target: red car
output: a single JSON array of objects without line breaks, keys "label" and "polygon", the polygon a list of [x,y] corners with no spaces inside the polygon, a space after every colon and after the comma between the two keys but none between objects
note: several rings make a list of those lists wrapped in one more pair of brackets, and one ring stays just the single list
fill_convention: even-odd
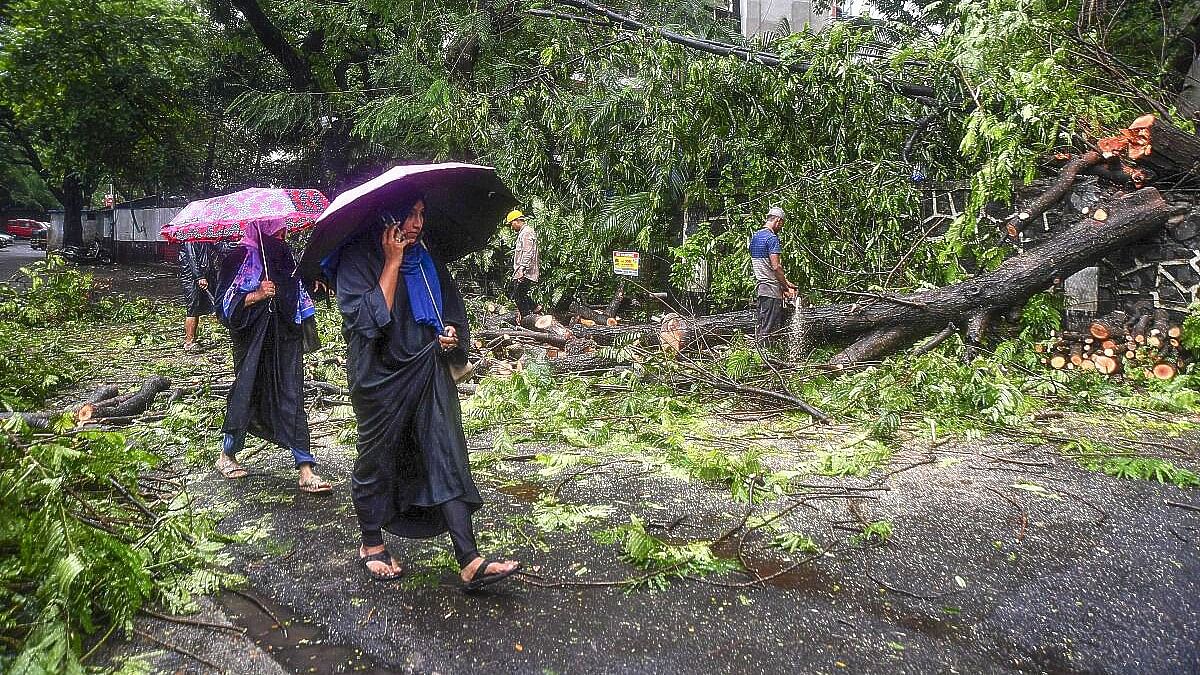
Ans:
[{"label": "red car", "polygon": [[38,221],[30,219],[15,219],[8,221],[4,230],[11,235],[20,238],[30,238],[34,232],[40,229],[48,228],[48,224]]}]

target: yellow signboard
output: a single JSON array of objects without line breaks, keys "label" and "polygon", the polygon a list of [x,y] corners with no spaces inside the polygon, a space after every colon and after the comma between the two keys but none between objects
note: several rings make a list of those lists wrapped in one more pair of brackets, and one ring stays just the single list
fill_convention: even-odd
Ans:
[{"label": "yellow signboard", "polygon": [[633,251],[613,251],[613,268],[615,274],[635,277],[639,276],[640,260],[640,256],[639,252]]}]

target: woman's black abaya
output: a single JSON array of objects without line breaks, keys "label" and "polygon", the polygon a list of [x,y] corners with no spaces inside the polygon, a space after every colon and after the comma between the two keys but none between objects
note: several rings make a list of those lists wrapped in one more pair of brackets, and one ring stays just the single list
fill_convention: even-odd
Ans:
[{"label": "woman's black abaya", "polygon": [[243,266],[250,253],[245,245],[235,248],[223,261],[217,290],[218,318],[229,330],[233,345],[235,380],[229,393],[223,432],[236,435],[248,432],[306,456],[309,452],[309,428],[303,398],[303,337],[301,327],[295,322],[300,289],[295,276],[295,262],[287,244],[272,237],[262,237],[260,244],[266,259],[268,276],[276,285],[276,294],[273,302],[266,300],[247,306],[244,301],[249,291],[238,284],[257,284],[257,279],[238,278],[247,273]]},{"label": "woman's black abaya", "polygon": [[440,347],[435,327],[415,321],[404,279],[396,284],[393,306],[389,312],[379,280],[385,262],[381,244],[382,225],[367,230],[340,249],[336,274],[337,299],[344,318],[344,331],[348,347],[348,385],[358,424],[358,455],[351,487],[365,545],[382,544],[380,529],[408,538],[428,538],[449,530],[440,505],[457,499],[475,510],[483,503],[470,473],[458,394],[448,367],[449,361],[462,362],[470,339],[465,307],[460,291],[444,265],[435,260],[442,298],[441,319],[457,329],[459,347],[447,352]]}]

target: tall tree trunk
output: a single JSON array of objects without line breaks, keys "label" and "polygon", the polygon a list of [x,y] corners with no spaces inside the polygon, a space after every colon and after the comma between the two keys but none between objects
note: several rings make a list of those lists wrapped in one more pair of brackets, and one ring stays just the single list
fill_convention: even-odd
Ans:
[{"label": "tall tree trunk", "polygon": [[1177,103],[1179,113],[1185,117],[1190,119],[1195,117],[1197,112],[1200,112],[1200,57],[1194,56],[1190,67],[1185,75],[1183,85]]},{"label": "tall tree trunk", "polygon": [[82,245],[83,241],[82,224],[82,212],[84,200],[84,192],[81,178],[78,173],[70,172],[64,178],[62,184],[62,195],[61,199],[64,210],[63,240],[64,245]]}]

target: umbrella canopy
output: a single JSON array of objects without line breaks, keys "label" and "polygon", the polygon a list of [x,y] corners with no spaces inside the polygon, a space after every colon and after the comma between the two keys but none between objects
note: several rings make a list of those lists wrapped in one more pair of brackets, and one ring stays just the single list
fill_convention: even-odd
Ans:
[{"label": "umbrella canopy", "polygon": [[238,240],[247,227],[256,227],[262,234],[271,235],[285,227],[291,232],[302,230],[313,225],[316,219],[329,205],[327,198],[316,189],[290,189],[252,188],[230,194],[191,202],[161,229],[162,236],[171,242]]},{"label": "umbrella canopy", "polygon": [[300,262],[300,270],[305,279],[311,281],[320,273],[320,262],[360,228],[368,226],[383,211],[417,193],[423,194],[425,205],[424,239],[442,260],[448,262],[485,248],[507,211],[517,204],[516,198],[490,167],[460,163],[397,166],[377,177],[339,195],[318,219]]}]

